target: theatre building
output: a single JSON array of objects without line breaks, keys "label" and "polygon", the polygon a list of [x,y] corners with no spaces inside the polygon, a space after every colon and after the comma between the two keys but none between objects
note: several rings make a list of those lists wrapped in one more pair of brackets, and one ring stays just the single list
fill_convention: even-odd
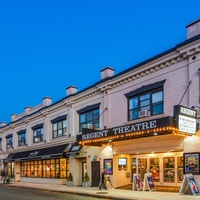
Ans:
[{"label": "theatre building", "polygon": [[24,114],[12,115],[11,123],[1,123],[0,132],[0,143],[2,151],[0,151],[0,170],[4,170],[11,175],[13,180],[27,182],[35,182],[61,184],[65,184],[70,171],[73,177],[73,183],[76,187],[81,185],[86,171],[90,179],[90,186],[97,187],[99,183],[101,169],[106,167],[106,172],[110,177],[113,187],[115,188],[133,183],[133,174],[139,174],[143,180],[145,173],[151,173],[154,181],[155,185],[180,186],[182,182],[184,174],[189,173],[194,174],[196,182],[200,186],[199,164],[200,150],[199,120],[200,114],[200,19],[186,26],[187,36],[186,40],[176,44],[170,49],[125,70],[115,75],[113,67],[106,67],[101,70],[101,77],[99,81],[81,91],[74,86],[66,88],[66,96],[58,102],[52,103],[51,98],[45,97],[41,105],[31,108],[26,106]]}]

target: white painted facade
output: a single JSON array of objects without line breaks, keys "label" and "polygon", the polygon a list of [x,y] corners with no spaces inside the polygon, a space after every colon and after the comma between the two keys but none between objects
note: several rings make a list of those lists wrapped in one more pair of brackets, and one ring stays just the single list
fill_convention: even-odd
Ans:
[{"label": "white painted facade", "polygon": [[[26,107],[24,113],[17,115],[13,113],[11,123],[7,124],[3,123],[0,129],[0,138],[2,138],[2,151],[0,151],[0,160],[6,159],[8,155],[19,152],[28,151],[62,144],[75,143],[77,135],[82,134],[79,131],[79,115],[77,111],[88,106],[100,103],[100,129],[111,128],[141,122],[147,120],[162,118],[168,116],[173,116],[173,111],[174,105],[180,104],[189,108],[193,106],[199,110],[200,102],[200,34],[197,27],[195,30],[192,23],[193,30],[189,25],[187,28],[188,33],[187,40],[175,46],[170,50],[141,63],[118,74],[114,75],[114,69],[107,67],[101,71],[101,80],[85,90],[78,92],[77,88],[73,86],[67,88],[66,91],[67,96],[52,105],[51,98],[45,97],[42,103],[34,108]],[[121,186],[131,183],[131,177],[126,177],[128,171],[131,175],[131,158],[147,157],[152,151],[159,152],[158,157],[163,159],[162,154],[173,149],[175,157],[179,156],[185,152],[200,152],[200,137],[198,132],[196,136],[187,136],[167,135],[119,141],[113,142],[111,148],[107,149],[106,145],[99,147],[84,147],[78,156],[70,157],[70,170],[74,177],[74,185],[81,185],[81,180],[82,172],[81,165],[84,160],[87,164],[87,170],[90,177],[92,176],[91,165],[94,157],[96,155],[102,169],[104,159],[113,159],[113,175],[110,176],[115,188]],[[152,116],[131,121],[128,121],[128,102],[125,94],[140,88],[145,85],[149,85],[166,79],[163,87],[164,95],[164,110],[163,114]],[[52,127],[51,120],[63,115],[67,115],[67,135],[65,136],[53,139],[52,134]],[[40,143],[33,143],[33,133],[31,127],[44,123],[44,141]],[[18,146],[18,137],[17,132],[26,128],[26,135],[27,145],[23,146]],[[119,171],[117,161],[120,156],[125,156],[128,162],[127,171]],[[6,149],[6,141],[5,137],[10,134],[13,134],[13,149]],[[40,179],[40,182],[50,182],[63,185],[65,180]],[[39,179],[14,177],[18,180],[31,183]],[[180,183],[164,184],[161,176],[158,185],[176,185],[180,186]],[[20,162],[15,162],[15,171],[19,171],[20,166]],[[196,175],[197,184],[200,186],[200,175]],[[198,114],[198,124],[200,122]]]}]

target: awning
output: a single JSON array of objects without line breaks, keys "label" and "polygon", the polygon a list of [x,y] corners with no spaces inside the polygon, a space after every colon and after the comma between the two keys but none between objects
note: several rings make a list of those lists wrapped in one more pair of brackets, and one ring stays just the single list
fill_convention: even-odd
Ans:
[{"label": "awning", "polygon": [[63,145],[55,146],[46,148],[33,150],[29,151],[15,153],[11,156],[10,156],[9,160],[11,161],[15,161],[32,160],[40,159],[57,158],[64,157],[65,152],[67,152],[69,144],[65,144]]},{"label": "awning", "polygon": [[80,151],[82,147],[82,145],[78,144],[73,144],[69,150],[66,154],[66,156],[74,156],[79,155]]}]

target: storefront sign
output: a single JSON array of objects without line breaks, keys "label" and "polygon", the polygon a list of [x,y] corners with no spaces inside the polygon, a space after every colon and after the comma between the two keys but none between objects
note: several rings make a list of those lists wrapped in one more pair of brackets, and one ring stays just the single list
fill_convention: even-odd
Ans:
[{"label": "storefront sign", "polygon": [[178,105],[174,107],[174,112],[175,116],[178,120],[178,128],[180,132],[183,132],[192,134],[196,134],[197,128],[197,124],[196,119],[197,115],[197,111],[180,105]]},{"label": "storefront sign", "polygon": [[39,151],[33,151],[35,152],[31,152],[28,156],[29,157],[34,157],[38,155]]},{"label": "storefront sign", "polygon": [[115,136],[124,134],[128,133],[132,133],[140,131],[145,131],[163,127],[172,125],[172,126],[174,125],[173,120],[174,119],[170,117],[166,117],[164,118],[156,119],[138,123],[133,124],[129,125],[122,126],[116,127],[109,129],[101,130],[87,129],[83,129],[82,135],[78,135],[77,137],[77,141],[83,141],[87,140],[96,139],[102,138],[110,136]]}]

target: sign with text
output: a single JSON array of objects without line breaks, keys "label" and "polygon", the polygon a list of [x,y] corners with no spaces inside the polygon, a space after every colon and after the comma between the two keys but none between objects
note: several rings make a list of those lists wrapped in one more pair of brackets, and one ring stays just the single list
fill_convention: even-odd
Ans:
[{"label": "sign with text", "polygon": [[180,132],[183,132],[192,134],[196,134],[197,130],[197,120],[196,122],[197,115],[197,111],[180,105],[176,105],[174,108],[174,114],[176,118],[177,116],[178,122],[178,128]]},{"label": "sign with text", "polygon": [[89,140],[102,138],[111,136],[115,136],[124,134],[128,133],[132,133],[140,131],[145,131],[163,127],[170,126],[174,126],[174,121],[173,117],[163,117],[165,118],[161,118],[147,121],[122,126],[116,127],[109,129],[100,130],[88,129],[83,129],[83,131],[81,135],[77,135],[77,142]]}]

